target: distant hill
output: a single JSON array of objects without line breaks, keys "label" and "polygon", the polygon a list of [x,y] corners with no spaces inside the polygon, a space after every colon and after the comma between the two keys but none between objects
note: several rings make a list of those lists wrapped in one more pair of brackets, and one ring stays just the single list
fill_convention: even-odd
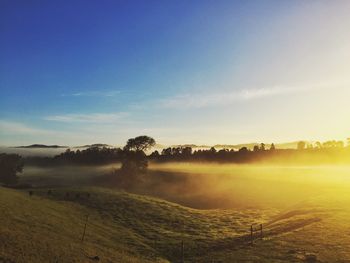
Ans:
[{"label": "distant hill", "polygon": [[75,148],[87,148],[96,147],[100,148],[105,147],[111,148],[109,147],[115,147],[113,146],[108,144],[96,143],[97,144],[93,144],[80,146],[72,147]]},{"label": "distant hill", "polygon": [[246,144],[240,144],[232,145],[222,144],[218,144],[213,146],[214,148],[218,148],[233,149],[237,149],[237,150],[243,147],[247,147],[249,149],[254,149],[252,148],[256,145],[259,145],[259,143],[248,143]]},{"label": "distant hill", "polygon": [[197,148],[208,148],[212,147],[207,145],[203,145],[187,144],[182,144],[178,145],[171,145],[170,147],[174,148],[178,148],[178,147],[182,148],[186,147]]},{"label": "distant hill", "polygon": [[51,145],[38,144],[34,144],[26,146],[22,146],[12,147],[15,148],[56,148],[54,149],[59,148],[68,148],[68,146]]},{"label": "distant hill", "polygon": [[[228,145],[222,144],[224,145],[219,145],[219,144],[212,147],[218,148],[235,149],[239,149],[243,147],[247,147],[249,149],[253,149],[255,145],[260,145],[260,143],[246,143],[246,144]],[[293,142],[279,143],[275,143],[275,147],[278,149],[296,149],[299,141],[295,141]],[[267,149],[271,147],[271,144],[269,143],[265,143],[265,146]]]}]

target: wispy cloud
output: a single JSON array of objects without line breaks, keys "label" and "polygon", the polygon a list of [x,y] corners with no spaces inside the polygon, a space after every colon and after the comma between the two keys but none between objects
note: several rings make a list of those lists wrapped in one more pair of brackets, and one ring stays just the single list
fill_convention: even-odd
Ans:
[{"label": "wispy cloud", "polygon": [[294,93],[308,89],[305,87],[280,87],[276,86],[276,87],[265,88],[255,89],[248,89],[240,91],[237,95],[237,99],[246,99],[246,100],[259,98],[285,94]]},{"label": "wispy cloud", "polygon": [[112,123],[117,122],[124,118],[124,117],[128,115],[128,114],[124,112],[120,112],[118,113],[103,113],[81,114],[74,114],[56,115],[48,116],[44,118],[45,120],[61,122],[74,123],[72,122],[87,123]]},{"label": "wispy cloud", "polygon": [[14,121],[0,120],[0,145],[17,145],[21,143],[24,144],[42,143],[45,144],[69,144],[74,145],[82,143],[82,144],[86,144],[94,142],[104,141],[105,138],[111,138],[113,133],[113,132],[103,130],[97,133],[95,128],[87,131],[82,128],[74,130],[65,130],[62,126],[62,130],[45,129],[39,128],[29,125]]},{"label": "wispy cloud", "polygon": [[96,97],[114,97],[120,94],[122,92],[118,90],[106,90],[102,91],[98,90],[91,90],[89,91],[84,91],[67,94],[63,94],[60,96],[67,97]]},{"label": "wispy cloud", "polygon": [[292,87],[277,86],[273,87],[252,89],[245,89],[237,91],[229,92],[206,93],[202,94],[186,94],[180,95],[173,97],[160,100],[158,104],[161,108],[172,108],[176,109],[189,108],[200,108],[212,106],[222,106],[236,103],[236,102],[240,101],[256,99],[280,95],[296,93],[306,91],[314,88],[317,86],[298,86]]},{"label": "wispy cloud", "polygon": [[41,135],[45,135],[52,134],[53,132],[48,130],[35,128],[31,127],[21,123],[16,122],[6,121],[0,120],[0,131],[3,133],[12,134]]}]

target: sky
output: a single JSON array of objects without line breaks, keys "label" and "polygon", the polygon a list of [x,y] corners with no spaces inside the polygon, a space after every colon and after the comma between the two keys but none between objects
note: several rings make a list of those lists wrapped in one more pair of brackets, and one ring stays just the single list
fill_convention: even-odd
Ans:
[{"label": "sky", "polygon": [[0,8],[0,145],[6,146],[39,143],[71,146],[95,143],[123,145],[128,138],[146,134],[155,138],[157,142],[164,145],[193,143],[211,145],[256,142],[283,142],[299,140],[312,140],[345,139],[350,137],[349,107],[350,91],[350,1],[257,0],[245,1],[180,0],[176,1],[149,0],[139,1],[75,0],[69,1],[1,0]]}]

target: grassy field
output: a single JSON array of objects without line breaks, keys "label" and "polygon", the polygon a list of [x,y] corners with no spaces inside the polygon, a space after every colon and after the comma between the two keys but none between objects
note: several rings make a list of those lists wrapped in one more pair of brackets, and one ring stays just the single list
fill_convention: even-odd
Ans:
[{"label": "grassy field", "polygon": [[[86,262],[87,255],[92,256],[98,255],[102,262],[142,262],[167,259],[173,261],[179,260],[181,255],[180,244],[183,239],[191,257],[199,256],[211,246],[217,246],[222,238],[234,238],[245,234],[250,223],[266,221],[272,212],[248,210],[244,211],[205,211],[192,209],[184,207],[158,199],[99,188],[61,188],[53,189],[51,195],[47,196],[47,189],[41,189],[33,190],[33,197],[26,192],[0,188],[2,215],[0,253],[5,258],[20,262],[55,262],[55,258],[60,262]],[[89,219],[84,244],[81,241],[86,215],[89,215]]]},{"label": "grassy field", "polygon": [[[87,186],[87,183],[68,186],[70,179],[64,184],[48,187],[41,185],[34,189],[31,197],[26,190],[17,190],[0,188],[0,261],[11,262],[97,262],[97,256],[100,262],[181,262],[181,242],[184,241],[184,254],[185,262],[350,262],[350,230],[348,220],[350,213],[350,203],[349,182],[346,168],[313,168],[309,170],[303,168],[305,178],[293,168],[260,168],[254,167],[233,169],[204,166],[176,166],[166,167],[155,167],[164,172],[178,173],[181,178],[176,180],[162,179],[162,188],[167,186],[164,182],[173,185],[180,184],[176,189],[168,189],[169,196],[187,194],[186,198],[173,197],[183,201],[195,199],[194,204],[207,195],[209,200],[221,191],[226,193],[219,199],[224,203],[228,191],[232,191],[232,196],[243,193],[238,206],[231,199],[227,199],[230,208],[204,209],[192,208],[147,195],[133,194],[110,188]],[[251,224],[263,224],[263,239],[257,238],[251,245],[249,232]],[[192,180],[192,176],[197,180],[201,179],[205,187],[199,189]],[[87,214],[89,217],[84,242],[81,241]],[[244,202],[244,198],[256,196],[257,202]],[[53,180],[43,177],[44,182],[53,182],[60,176],[54,173]],[[211,186],[205,176],[215,176]],[[45,173],[37,177],[27,173],[28,178],[36,180]],[[289,176],[283,179],[279,173],[284,171]],[[191,196],[189,184],[194,188]],[[273,200],[280,193],[280,200]],[[159,177],[169,174],[157,173]],[[224,180],[228,175],[231,181]],[[273,192],[273,186],[278,188]],[[288,192],[287,184],[291,187]],[[189,187],[180,191],[185,186]],[[309,186],[310,192],[306,192]]]},{"label": "grassy field", "polygon": [[[3,260],[11,260],[8,262],[88,262],[96,256],[102,259],[102,262],[147,262],[147,258],[143,257],[124,242],[120,242],[121,236],[129,236],[129,230],[115,223],[109,218],[103,217],[91,209],[72,202],[65,202],[50,200],[46,198],[35,196],[30,197],[27,192],[21,192],[4,188],[0,188],[0,207],[1,211],[0,238],[0,255]],[[86,215],[90,215],[91,220],[89,223],[86,238],[83,244],[81,241]]]}]

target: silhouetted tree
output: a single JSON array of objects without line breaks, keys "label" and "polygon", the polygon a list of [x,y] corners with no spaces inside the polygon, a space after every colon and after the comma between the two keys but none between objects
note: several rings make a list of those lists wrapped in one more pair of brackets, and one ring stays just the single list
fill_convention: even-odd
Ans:
[{"label": "silhouetted tree", "polygon": [[300,141],[299,143],[298,141],[297,148],[299,150],[304,150],[306,146],[306,142],[302,141]]},{"label": "silhouetted tree", "polygon": [[192,148],[190,147],[185,147],[181,149],[181,155],[186,158],[186,157],[190,157],[192,154]]},{"label": "silhouetted tree", "polygon": [[146,136],[138,136],[140,137],[133,138],[128,140],[124,149],[124,158],[122,162],[121,173],[120,172],[121,178],[121,182],[122,186],[127,187],[133,186],[136,182],[140,181],[142,177],[147,171],[148,166],[148,162],[147,157],[144,151],[150,148],[155,145],[155,141],[153,138]]},{"label": "silhouetted tree", "polygon": [[247,147],[243,147],[239,149],[239,153],[245,153],[249,152],[248,148]]},{"label": "silhouetted tree", "polygon": [[124,148],[125,150],[134,151],[145,151],[149,149],[155,145],[156,144],[155,140],[151,137],[147,136],[137,136],[139,137],[132,138],[128,140],[126,145]]},{"label": "silhouetted tree", "polygon": [[148,163],[146,154],[142,151],[128,151],[125,153],[125,157],[123,161],[122,160],[122,165],[121,170],[125,173],[131,175],[143,174],[147,171]]},{"label": "silhouetted tree", "polygon": [[312,150],[314,147],[312,143],[308,143],[306,147],[308,148],[306,149]]},{"label": "silhouetted tree", "polygon": [[83,150],[72,151],[68,149],[63,153],[54,157],[55,162],[59,164],[100,164],[111,163],[122,160],[123,155],[123,151],[119,148],[110,148],[97,146],[93,146]]},{"label": "silhouetted tree", "polygon": [[158,151],[157,150],[155,151],[150,154],[150,158],[154,159],[158,159],[160,155]]},{"label": "silhouetted tree", "polygon": [[265,144],[263,143],[260,144],[260,149],[261,151],[265,151]]},{"label": "silhouetted tree", "polygon": [[322,143],[322,148],[334,148],[335,146],[335,141],[327,141]]},{"label": "silhouetted tree", "polygon": [[270,151],[272,151],[276,150],[275,144],[273,142],[270,147]]},{"label": "silhouetted tree", "polygon": [[0,154],[0,182],[5,184],[8,185],[16,184],[18,181],[17,173],[21,173],[23,169],[23,162],[21,156],[20,156],[16,154]]},{"label": "silhouetted tree", "polygon": [[215,154],[217,152],[215,148],[213,147],[211,147],[210,150],[210,152]]},{"label": "silhouetted tree", "polygon": [[327,141],[322,144],[322,147],[325,148],[342,148],[344,147],[344,143],[343,141],[339,141],[331,140],[332,141]]},{"label": "silhouetted tree", "polygon": [[322,148],[322,146],[321,142],[318,141],[315,143],[317,148],[320,149]]},{"label": "silhouetted tree", "polygon": [[169,148],[166,148],[162,150],[161,154],[165,156],[171,156],[172,154],[172,150],[169,146]]},{"label": "silhouetted tree", "polygon": [[254,152],[258,152],[260,150],[258,145],[255,145],[253,149]]}]

